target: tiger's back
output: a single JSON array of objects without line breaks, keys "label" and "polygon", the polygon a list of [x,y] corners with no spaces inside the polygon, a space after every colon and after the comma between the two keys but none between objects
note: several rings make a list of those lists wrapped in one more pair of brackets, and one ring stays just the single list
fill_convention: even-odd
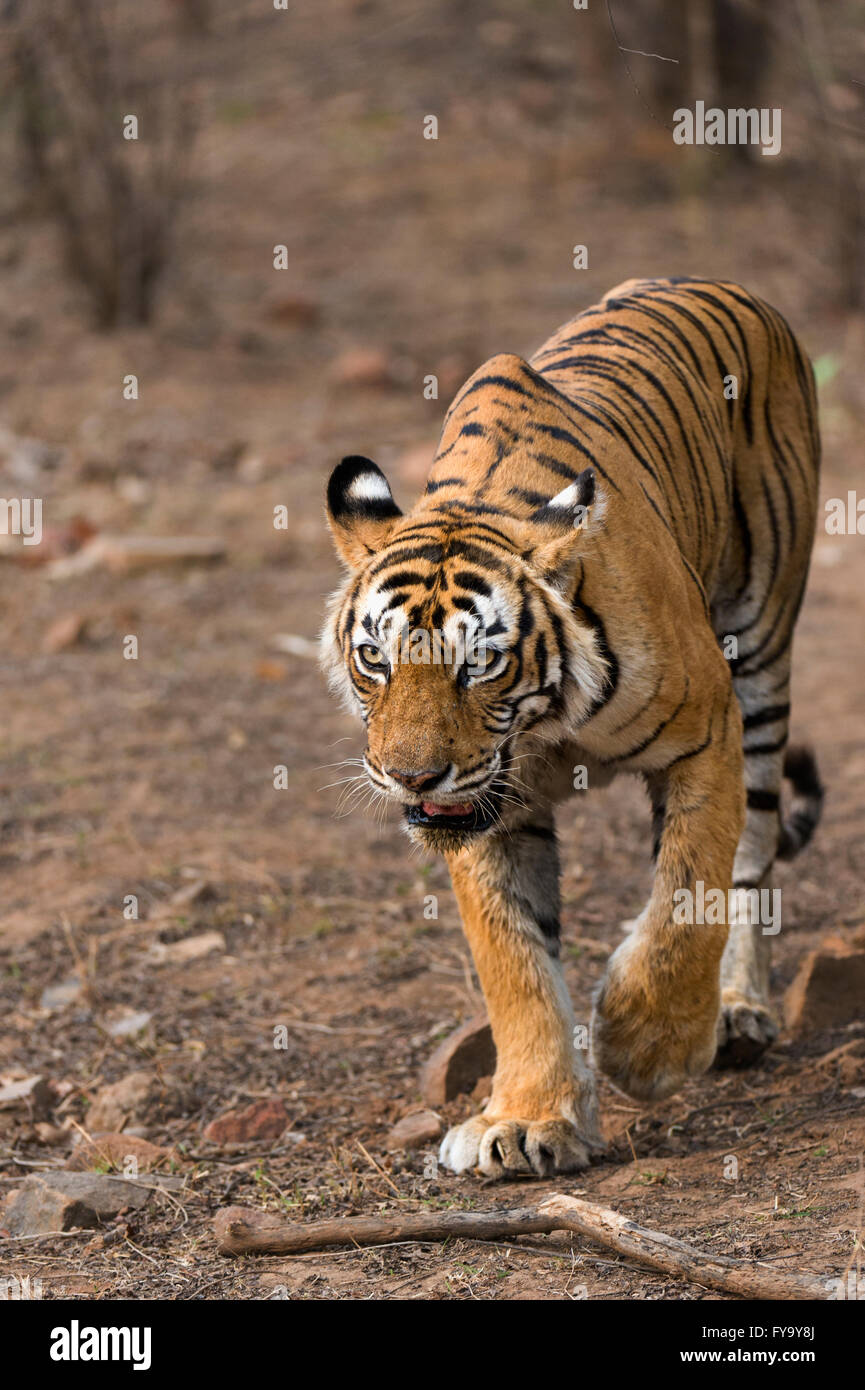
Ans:
[{"label": "tiger's back", "polygon": [[[657,663],[640,638],[639,610],[661,604],[666,574],[651,562],[651,550],[678,553],[692,590],[706,607],[728,662],[745,727],[745,780],[750,809],[777,817],[788,730],[791,642],[807,579],[818,497],[820,450],[812,366],[783,317],[763,301],[732,283],[684,278],[627,281],[560,329],[526,361],[505,354],[493,358],[472,376],[450,407],[422,506],[464,509],[473,517],[539,519],[552,496],[585,465],[595,469],[603,496],[605,541],[584,568],[575,603],[596,622],[601,642],[613,661],[606,697],[612,719],[595,710],[603,755],[622,759],[651,732],[632,717],[645,698],[644,715],[663,709],[659,690],[645,678]],[[786,764],[798,773],[799,795],[781,846],[787,856],[806,838],[819,807],[816,769],[797,752]],[[743,875],[758,881],[769,852],[756,844]],[[636,551],[649,547],[648,564],[635,566]],[[618,742],[602,738],[608,727],[622,736]]]},{"label": "tiger's back", "polygon": [[[582,464],[593,466],[608,490],[608,503],[652,509],[714,602],[751,593],[755,601],[770,587],[796,577],[801,592],[813,538],[820,456],[812,367],[781,314],[736,284],[689,279],[628,281],[609,292],[600,303],[567,322],[525,362],[506,353],[489,360],[469,379],[450,407],[426,489],[443,511],[461,500],[474,515],[497,513],[532,519]],[[772,552],[770,565],[754,564],[764,540]]]}]

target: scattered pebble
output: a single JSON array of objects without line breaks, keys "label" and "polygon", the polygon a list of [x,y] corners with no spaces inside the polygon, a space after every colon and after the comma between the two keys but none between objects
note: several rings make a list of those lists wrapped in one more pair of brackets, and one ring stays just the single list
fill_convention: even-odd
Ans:
[{"label": "scattered pebble", "polygon": [[442,1136],[444,1127],[440,1116],[430,1109],[423,1109],[408,1114],[399,1120],[389,1131],[386,1141],[386,1148],[393,1150],[419,1148],[432,1143]]},{"label": "scattered pebble", "polygon": [[435,1050],[423,1068],[421,1076],[421,1093],[430,1106],[443,1105],[463,1092],[471,1092],[479,1080],[495,1072],[496,1056],[490,1024],[484,1014],[471,1019],[442,1042]]}]

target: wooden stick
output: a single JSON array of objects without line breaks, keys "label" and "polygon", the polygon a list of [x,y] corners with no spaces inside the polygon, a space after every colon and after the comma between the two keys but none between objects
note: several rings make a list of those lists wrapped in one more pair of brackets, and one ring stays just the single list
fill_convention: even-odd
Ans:
[{"label": "wooden stick", "polygon": [[424,1212],[325,1220],[303,1224],[261,1221],[261,1215],[240,1207],[230,1207],[217,1214],[214,1225],[221,1254],[263,1253],[297,1254],[339,1245],[379,1245],[401,1240],[433,1241],[464,1238],[490,1240],[562,1230],[579,1235],[638,1264],[664,1274],[740,1297],[775,1301],[828,1300],[830,1284],[815,1276],[790,1274],[765,1265],[705,1253],[681,1240],[641,1225],[605,1207],[574,1197],[555,1195],[536,1206],[482,1212]]},{"label": "wooden stick", "polygon": [[789,1274],[760,1263],[751,1263],[724,1256],[707,1254],[679,1239],[643,1226],[612,1210],[578,1198],[556,1195],[541,1204],[540,1210],[560,1219],[560,1228],[575,1232],[656,1271],[745,1298],[777,1301],[828,1300],[831,1286],[818,1276]]}]

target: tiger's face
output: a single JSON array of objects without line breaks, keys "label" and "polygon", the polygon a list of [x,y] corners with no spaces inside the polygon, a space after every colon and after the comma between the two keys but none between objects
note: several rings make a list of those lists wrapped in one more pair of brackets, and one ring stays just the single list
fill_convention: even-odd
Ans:
[{"label": "tiger's face", "polygon": [[508,822],[519,810],[533,781],[533,763],[523,753],[528,740],[554,740],[583,716],[602,689],[605,671],[592,632],[578,626],[571,609],[574,548],[579,540],[571,513],[589,484],[573,485],[551,519],[532,525],[496,515],[480,518],[458,505],[400,514],[383,473],[367,459],[349,458],[334,471],[328,488],[328,519],[339,552],[351,573],[332,601],[322,640],[322,659],[333,687],[362,719],[368,733],[363,769],[375,793],[401,804],[410,837],[434,849],[453,849]]}]

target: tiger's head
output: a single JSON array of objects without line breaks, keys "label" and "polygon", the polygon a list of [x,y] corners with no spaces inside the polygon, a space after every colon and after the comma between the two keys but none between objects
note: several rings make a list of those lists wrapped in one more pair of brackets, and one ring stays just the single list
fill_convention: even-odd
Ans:
[{"label": "tiger's head", "polygon": [[596,482],[589,468],[527,521],[428,493],[409,516],[399,511],[383,472],[367,458],[345,458],[332,473],[327,490],[327,519],[348,576],[331,600],[321,642],[322,663],[332,687],[364,722],[368,738],[362,766],[375,792],[401,804],[409,836],[430,848],[453,850],[511,820],[535,780],[538,764],[519,756],[522,749],[561,739],[584,719],[603,690],[608,671],[593,628],[578,621],[571,603],[580,578],[580,550],[590,532]]}]

